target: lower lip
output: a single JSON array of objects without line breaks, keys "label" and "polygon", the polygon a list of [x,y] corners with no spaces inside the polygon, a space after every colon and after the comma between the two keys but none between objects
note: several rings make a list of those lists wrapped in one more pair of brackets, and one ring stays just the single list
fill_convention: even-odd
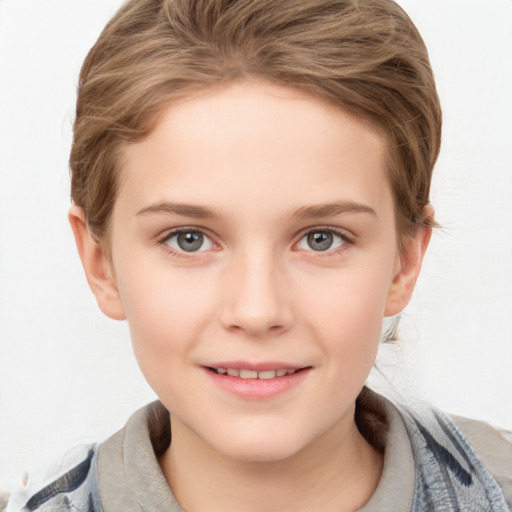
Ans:
[{"label": "lower lip", "polygon": [[241,398],[247,399],[260,400],[272,398],[282,394],[292,389],[298,385],[303,381],[309,372],[310,368],[303,369],[293,374],[271,379],[244,379],[220,374],[205,368],[206,373],[219,388]]}]

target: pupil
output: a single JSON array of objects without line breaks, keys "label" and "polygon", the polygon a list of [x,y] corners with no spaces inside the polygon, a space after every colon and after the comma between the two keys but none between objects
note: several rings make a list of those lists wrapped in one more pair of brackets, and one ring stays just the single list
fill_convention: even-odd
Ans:
[{"label": "pupil", "polygon": [[187,252],[192,252],[196,251],[202,247],[203,241],[203,236],[201,233],[193,232],[185,232],[187,233],[182,233],[178,235],[177,240],[179,247],[183,250]]},{"label": "pupil", "polygon": [[326,232],[316,232],[308,234],[308,244],[313,250],[320,251],[324,251],[330,248],[333,242],[333,237],[332,233]]}]

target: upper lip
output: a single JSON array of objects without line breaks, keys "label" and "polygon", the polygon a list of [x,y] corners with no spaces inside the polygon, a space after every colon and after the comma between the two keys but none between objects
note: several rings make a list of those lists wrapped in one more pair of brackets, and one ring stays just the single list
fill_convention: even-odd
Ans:
[{"label": "upper lip", "polygon": [[262,371],[267,371],[283,369],[290,370],[299,370],[308,366],[299,365],[283,362],[271,361],[273,362],[257,362],[235,361],[223,361],[221,362],[209,363],[203,366],[210,368],[214,368],[216,369],[221,368],[244,369],[261,372]]}]

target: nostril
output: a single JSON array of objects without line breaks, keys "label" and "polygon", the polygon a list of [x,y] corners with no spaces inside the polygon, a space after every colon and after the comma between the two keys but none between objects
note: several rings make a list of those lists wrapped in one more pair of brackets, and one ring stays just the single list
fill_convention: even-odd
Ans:
[{"label": "nostril", "polygon": [[283,330],[284,328],[284,326],[282,325],[274,325],[269,328],[269,331],[274,332],[278,332]]}]

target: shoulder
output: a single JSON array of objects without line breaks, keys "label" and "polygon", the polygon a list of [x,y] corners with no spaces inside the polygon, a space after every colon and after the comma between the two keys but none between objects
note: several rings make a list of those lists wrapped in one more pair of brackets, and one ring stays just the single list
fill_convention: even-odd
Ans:
[{"label": "shoulder", "polygon": [[499,430],[484,422],[451,415],[450,417],[455,424],[459,429],[492,475],[496,480],[502,489],[508,505],[512,508],[512,432],[503,430]]},{"label": "shoulder", "polygon": [[163,474],[157,458],[166,450],[170,442],[170,414],[160,402],[154,402],[135,412],[129,419],[124,428],[102,443],[99,448],[98,464],[101,498],[104,509],[127,512],[141,511],[140,503],[144,503],[144,510],[159,510],[183,512],[176,500]]},{"label": "shoulder", "polygon": [[101,512],[101,505],[99,499],[97,469],[97,445],[82,445],[69,452],[56,463],[43,470],[36,471],[30,475],[26,485],[12,493],[7,507],[6,512],[19,512],[27,510],[41,512],[69,511],[84,512]]},{"label": "shoulder", "polygon": [[510,438],[484,423],[460,418],[452,418],[425,403],[398,404],[393,401],[404,423],[411,448],[414,462],[414,501],[413,510],[451,510],[455,502],[460,510],[477,510],[496,511],[512,510],[512,495],[510,491],[512,463]]}]

